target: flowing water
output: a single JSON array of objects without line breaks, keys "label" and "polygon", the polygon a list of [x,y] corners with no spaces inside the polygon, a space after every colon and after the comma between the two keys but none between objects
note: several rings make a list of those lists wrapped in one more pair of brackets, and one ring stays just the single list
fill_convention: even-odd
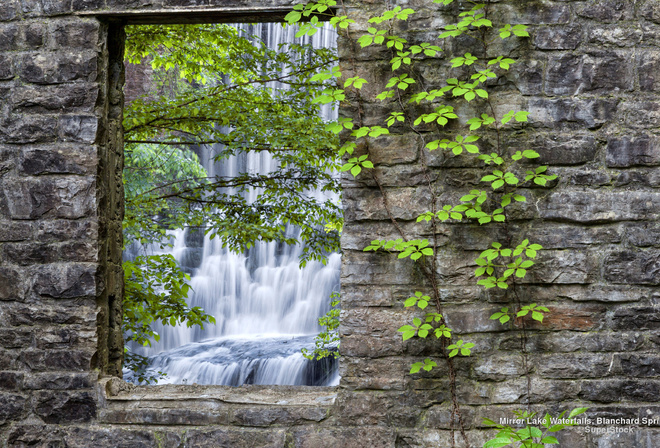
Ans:
[{"label": "flowing water", "polygon": [[[299,257],[303,248],[275,243],[258,243],[244,254],[230,253],[217,238],[212,240],[200,230],[187,229],[172,232],[173,247],[170,251],[184,269],[191,274],[189,305],[201,307],[216,318],[216,325],[207,324],[204,329],[153,325],[162,338],[151,347],[134,347],[134,352],[150,357],[150,372],[162,371],[168,375],[158,383],[237,385],[247,384],[296,385],[335,385],[340,380],[335,360],[309,361],[301,355],[301,348],[314,348],[314,336],[320,332],[317,319],[329,310],[329,295],[339,288],[340,254],[331,254],[326,265],[310,261],[304,269],[299,268]],[[218,148],[204,147],[199,150],[200,159],[210,176],[232,176],[245,171],[266,173],[275,168],[275,163],[267,152],[244,154],[216,164],[212,159]],[[293,31],[277,24],[241,25],[247,33],[259,36],[271,48],[277,48],[280,43],[293,42]],[[316,48],[336,46],[336,35],[330,26],[310,39]],[[323,117],[329,120],[337,117],[331,107],[322,110]],[[125,377],[131,380],[131,372],[125,371]],[[312,194],[319,198],[325,197],[317,192]],[[163,253],[152,247],[152,253]]]}]

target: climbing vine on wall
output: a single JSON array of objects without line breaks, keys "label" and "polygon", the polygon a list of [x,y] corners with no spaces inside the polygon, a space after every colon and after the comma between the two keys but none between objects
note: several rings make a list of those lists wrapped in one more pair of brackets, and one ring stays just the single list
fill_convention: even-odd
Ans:
[{"label": "climbing vine on wall", "polygon": [[[448,365],[452,399],[451,427],[453,447],[456,429],[460,432],[464,445],[469,446],[457,396],[454,358],[470,356],[476,344],[453,334],[445,314],[437,276],[438,224],[448,222],[463,222],[502,226],[505,239],[491,242],[474,261],[474,278],[477,285],[504,290],[509,303],[490,317],[520,334],[523,370],[527,378],[527,410],[519,412],[527,418],[534,415],[530,409],[531,375],[526,345],[528,321],[542,321],[550,310],[542,304],[522,302],[515,287],[534,266],[542,246],[509,228],[511,207],[527,201],[525,191],[531,187],[550,187],[557,176],[548,172],[548,166],[533,165],[540,155],[533,149],[512,151],[502,143],[504,134],[526,124],[530,112],[513,109],[498,113],[491,97],[491,88],[517,61],[503,50],[503,41],[530,37],[527,25],[492,22],[491,4],[467,0],[432,0],[436,4],[456,6],[457,22],[446,25],[435,41],[412,44],[396,33],[400,24],[416,14],[412,8],[387,6],[364,25],[352,17],[341,0],[320,0],[295,7],[286,19],[290,24],[300,23],[299,35],[314,35],[324,16],[347,38],[349,49],[346,65],[336,67],[315,77],[319,82],[336,77],[338,86],[327,89],[313,101],[327,103],[356,98],[358,111],[353,120],[343,117],[326,128],[345,137],[339,152],[345,159],[341,170],[355,177],[370,176],[381,192],[386,213],[399,234],[397,239],[374,239],[364,250],[390,253],[399,259],[412,259],[427,280],[427,291],[414,291],[404,302],[405,307],[418,309],[420,314],[398,328],[403,340],[417,338],[438,340],[441,359],[426,358],[413,363],[409,372],[432,371],[441,361]],[[430,193],[429,209],[416,218],[431,229],[431,240],[408,234],[394,217],[388,204],[388,198],[371,159],[370,142],[377,137],[390,134],[390,129],[404,129],[414,133],[424,148],[419,158]],[[442,151],[447,158],[471,157],[482,172],[479,187],[468,191],[454,203],[441,203],[437,194],[438,186],[429,167],[426,152]],[[368,126],[363,123],[364,102],[360,91],[371,81],[359,76],[356,58],[360,49],[379,45],[389,56],[390,74],[384,90],[375,96],[390,110],[383,124]],[[550,416],[546,415],[539,426],[529,426],[519,431],[486,419],[485,424],[500,430],[495,438],[486,443],[485,447],[521,446],[536,447],[559,443],[551,434],[571,425],[552,425]],[[450,55],[446,78],[436,85],[429,85],[416,66],[424,58],[437,58],[439,65],[454,40],[474,42],[473,51]],[[570,419],[586,410],[579,408],[570,413]]]}]

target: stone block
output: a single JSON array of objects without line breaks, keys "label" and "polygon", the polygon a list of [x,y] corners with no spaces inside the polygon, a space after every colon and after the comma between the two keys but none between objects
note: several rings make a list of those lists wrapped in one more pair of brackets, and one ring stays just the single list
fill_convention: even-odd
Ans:
[{"label": "stone block", "polygon": [[7,325],[20,326],[18,325],[68,324],[72,325],[81,324],[88,326],[95,322],[96,318],[96,312],[93,307],[80,305],[76,309],[75,304],[67,303],[65,301],[59,304],[44,302],[39,306],[32,304],[26,304],[22,303],[7,305],[5,308],[11,311],[11,315],[7,317]]},{"label": "stone block", "polygon": [[71,0],[17,0],[21,2],[23,12],[25,16],[30,17],[58,15],[67,12],[71,12]]},{"label": "stone block", "polygon": [[660,330],[660,312],[654,307],[629,307],[616,309],[612,318],[612,328],[619,330],[625,330],[630,328],[634,328],[639,331],[644,330]]},{"label": "stone block", "polygon": [[632,190],[636,189],[641,191],[645,188],[656,188],[660,187],[660,172],[654,168],[648,168],[646,169],[626,170],[622,172],[614,179],[613,184],[616,187],[628,186]]},{"label": "stone block", "polygon": [[582,41],[582,35],[583,27],[576,24],[562,26],[544,26],[537,28],[533,35],[533,41],[536,48],[543,50],[574,50]]},{"label": "stone block", "polygon": [[38,116],[26,117],[24,116],[19,119],[15,118],[4,122],[0,121],[0,137],[6,142],[20,144],[32,143],[51,142],[56,138],[57,132],[57,121],[54,117],[46,116]]},{"label": "stone block", "polygon": [[38,276],[34,284],[34,291],[42,296],[63,299],[79,297],[93,297],[96,293],[96,266],[92,264],[62,263],[42,266],[38,268]]},{"label": "stone block", "polygon": [[23,389],[23,385],[24,373],[18,372],[6,372],[0,372],[0,391],[18,391]]},{"label": "stone block", "polygon": [[93,192],[95,183],[94,178],[68,177],[50,178],[25,178],[8,185],[3,185],[8,204],[9,212],[12,218],[17,219],[55,218],[76,219],[83,218],[93,214],[94,198]]},{"label": "stone block", "polygon": [[61,49],[69,47],[77,50],[88,49],[96,49],[99,44],[100,36],[100,32],[99,23],[94,20],[85,21],[79,20],[58,20],[50,22],[50,33],[56,48]]},{"label": "stone block", "polygon": [[3,2],[3,6],[0,10],[0,22],[13,20],[17,17],[19,10],[19,0],[7,0]]},{"label": "stone block", "polygon": [[295,448],[332,448],[336,447],[349,448],[361,448],[367,446],[371,448],[394,448],[397,437],[392,429],[388,428],[349,428],[325,429],[321,430],[308,428],[302,428],[294,431],[293,436]]},{"label": "stone block", "polygon": [[19,26],[14,23],[0,23],[0,51],[11,51],[16,49],[18,43],[19,33]]},{"label": "stone block", "polygon": [[601,47],[633,47],[639,44],[642,40],[644,36],[644,31],[637,26],[619,26],[595,25],[590,28],[589,35],[589,43],[595,44]]},{"label": "stone block", "polygon": [[615,119],[619,101],[615,99],[591,99],[587,100],[565,99],[534,99],[529,102],[528,110],[530,113],[529,120],[532,125],[539,127],[549,127],[554,128],[558,125],[565,124],[571,125],[580,131],[586,128],[591,130],[600,128],[606,123]]},{"label": "stone block", "polygon": [[536,0],[513,5],[505,4],[498,8],[498,15],[501,14],[498,23],[524,24],[533,25],[561,24],[566,23],[570,20],[571,11],[569,5],[559,4],[543,0]]},{"label": "stone block", "polygon": [[405,390],[405,387],[408,382],[406,376],[412,362],[398,357],[390,357],[374,359],[370,358],[364,358],[344,357],[340,363],[340,370],[342,386],[352,390]]},{"label": "stone block", "polygon": [[660,212],[660,194],[654,192],[640,191],[583,191],[567,189],[561,192],[554,192],[547,196],[539,205],[540,216],[545,219],[553,219],[587,223],[629,220],[642,220],[651,218]]},{"label": "stone block", "polygon": [[14,268],[7,266],[0,266],[0,300],[20,300],[24,298],[26,289],[22,279],[23,277],[19,271]]},{"label": "stone block", "polygon": [[642,224],[632,224],[626,227],[626,232],[628,240],[632,245],[640,247],[660,246],[660,227],[652,223],[646,223]]},{"label": "stone block", "polygon": [[25,377],[24,388],[28,390],[67,390],[90,389],[96,385],[97,375],[88,373],[71,373],[59,372],[55,373],[49,372],[47,373],[32,373]]},{"label": "stone block", "polygon": [[600,51],[598,52],[591,52],[585,55],[564,54],[550,57],[548,63],[549,67],[545,87],[546,93],[553,95],[574,95],[586,92],[595,91],[612,92],[633,90],[633,80],[632,69],[627,52],[609,51]]},{"label": "stone block", "polygon": [[72,9],[74,12],[83,11],[98,10],[104,8],[105,4],[105,0],[72,0]]},{"label": "stone block", "polygon": [[626,117],[626,125],[632,128],[650,129],[660,127],[660,105],[653,101],[627,101],[622,104],[622,112]]},{"label": "stone block", "polygon": [[54,424],[90,422],[96,414],[96,401],[94,395],[89,392],[66,392],[40,391],[35,393],[35,404],[34,411],[45,423]]},{"label": "stone block", "polygon": [[587,5],[576,11],[579,16],[601,22],[614,22],[624,20],[628,20],[632,18],[634,13],[634,5],[630,2],[626,0],[592,0],[587,3]]},{"label": "stone block", "polygon": [[65,85],[45,86],[25,86],[14,88],[11,99],[14,111],[21,113],[58,113],[93,112],[98,98],[99,90],[96,84],[69,84]]},{"label": "stone block", "polygon": [[605,257],[603,262],[604,278],[608,281],[615,284],[639,284],[660,285],[660,251],[656,250],[640,251],[625,250],[623,251],[611,252]]},{"label": "stone block", "polygon": [[413,274],[413,263],[408,260],[397,260],[396,257],[389,254],[356,252],[345,252],[342,258],[342,284],[351,285],[389,285],[417,283]]},{"label": "stone block", "polygon": [[660,91],[660,53],[653,51],[641,52],[638,61],[639,85],[642,90],[655,92]]},{"label": "stone block", "polygon": [[656,23],[660,23],[660,4],[659,4],[653,0],[646,0],[640,8],[639,12],[640,16],[652,22]]},{"label": "stone block", "polygon": [[413,162],[417,159],[419,142],[417,137],[413,134],[407,134],[399,135],[391,134],[393,135],[383,136],[376,139],[370,144],[370,160],[376,164],[391,165],[396,164]]},{"label": "stone block", "polygon": [[230,418],[230,423],[237,426],[256,427],[270,427],[299,425],[308,424],[314,422],[320,422],[328,418],[328,410],[320,407],[283,407],[285,406],[274,407],[266,406],[260,407],[255,406],[249,409],[241,407],[234,410]]},{"label": "stone block", "polygon": [[[19,169],[22,173],[29,175],[56,174],[94,175],[97,170],[97,165],[98,161],[96,153],[88,147],[76,146],[58,145],[51,147],[42,147],[26,148],[21,155]],[[63,225],[67,225],[63,222],[59,223]]]},{"label": "stone block", "polygon": [[185,442],[187,447],[210,448],[280,448],[285,446],[286,434],[285,430],[281,429],[259,430],[206,429],[202,430],[192,430],[187,432]]},{"label": "stone block", "polygon": [[27,240],[33,235],[33,226],[31,222],[11,221],[0,221],[0,242],[14,242]]},{"label": "stone block", "polygon": [[618,365],[615,361],[614,355],[606,354],[595,354],[589,353],[567,354],[565,353],[560,355],[544,356],[533,360],[532,363],[535,367],[538,374],[545,378],[564,379],[600,378],[609,376],[618,373],[617,369]]},{"label": "stone block", "polygon": [[21,419],[25,410],[27,399],[21,395],[0,392],[0,424],[4,424],[8,422]]},{"label": "stone block", "polygon": [[[353,189],[345,189],[343,195],[344,207],[347,221],[362,220],[384,220],[389,218],[383,202],[383,196],[379,190]],[[406,220],[414,220],[429,208],[430,194],[427,187],[419,187],[415,188],[387,188],[385,192],[390,212],[395,219]]]},{"label": "stone block", "polygon": [[13,59],[11,55],[7,54],[0,54],[0,81],[4,80],[13,79],[14,75]]},{"label": "stone block", "polygon": [[[532,242],[543,246],[544,250],[555,249],[577,249],[608,244],[616,244],[621,242],[622,238],[623,228],[619,225],[592,227],[587,228],[569,225],[556,224],[558,225],[547,225],[543,227],[533,228],[524,233],[526,238]],[[521,234],[524,232],[520,229]]]},{"label": "stone block", "polygon": [[97,117],[91,116],[62,116],[59,121],[60,135],[63,142],[73,142],[94,143],[96,140],[99,127],[99,121]]},{"label": "stone block", "polygon": [[518,281],[522,283],[582,284],[591,283],[596,280],[598,272],[598,266],[595,255],[587,252],[544,250],[540,252],[535,260],[536,265],[529,269],[525,277]]},{"label": "stone block", "polygon": [[547,61],[538,59],[527,59],[511,66],[511,71],[503,76],[511,79],[514,84],[522,95],[539,95],[543,93],[544,73]]},{"label": "stone block", "polygon": [[629,377],[646,377],[653,378],[660,377],[660,357],[655,355],[635,354],[622,354],[617,356],[620,363],[623,374]]},{"label": "stone block", "polygon": [[37,84],[59,84],[72,81],[81,80],[93,82],[97,75],[97,55],[94,53],[79,53],[71,54],[61,53],[51,54],[36,53],[23,56],[20,71],[21,78],[26,82]]},{"label": "stone block", "polygon": [[4,328],[0,330],[0,347],[7,349],[16,348],[23,348],[30,347],[32,343],[32,331],[26,329]]},{"label": "stone block", "polygon": [[516,360],[512,359],[510,355],[504,355],[492,355],[478,359],[474,366],[472,375],[474,379],[481,381],[503,381],[519,377],[525,373],[521,363]]},{"label": "stone block", "polygon": [[47,242],[76,240],[97,241],[98,237],[98,223],[91,219],[86,220],[49,220],[38,222],[37,237],[38,240]]},{"label": "stone block", "polygon": [[29,350],[22,353],[19,360],[29,367],[31,371],[46,372],[66,371],[69,372],[82,372],[89,371],[91,366],[91,359],[92,355],[91,351],[69,350],[51,350],[47,351],[39,350]]},{"label": "stone block", "polygon": [[607,166],[616,168],[636,166],[656,166],[660,165],[660,143],[657,138],[646,135],[640,135],[636,137],[625,136],[621,138],[612,138],[608,140],[607,149]]},{"label": "stone block", "polygon": [[592,135],[578,134],[569,135],[553,133],[539,133],[532,136],[512,136],[506,143],[509,147],[512,153],[518,150],[533,149],[539,153],[540,157],[531,162],[535,164],[550,165],[578,165],[593,161],[595,158],[600,146],[599,142]]}]

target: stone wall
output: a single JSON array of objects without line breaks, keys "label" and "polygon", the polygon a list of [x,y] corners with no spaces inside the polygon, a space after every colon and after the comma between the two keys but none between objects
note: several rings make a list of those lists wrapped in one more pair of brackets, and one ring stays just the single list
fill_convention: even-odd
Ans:
[{"label": "stone wall", "polygon": [[[442,366],[430,373],[407,375],[410,363],[437,354],[430,346],[402,340],[395,330],[412,316],[401,304],[412,292],[426,287],[412,265],[384,255],[361,251],[371,239],[397,236],[384,210],[382,195],[369,176],[344,179],[346,226],[343,236],[341,384],[337,390],[312,388],[132,387],[108,376],[118,373],[121,360],[121,191],[122,22],[155,23],[273,19],[284,14],[289,1],[157,0],[4,0],[0,6],[0,447],[448,447],[449,399],[447,372]],[[660,60],[660,7],[655,0],[535,1],[493,2],[493,15],[532,26],[532,37],[510,52],[521,61],[493,93],[496,110],[529,109],[530,125],[505,134],[512,149],[533,147],[561,178],[553,189],[529,188],[527,206],[516,209],[511,225],[548,249],[520,290],[523,300],[549,305],[552,315],[529,330],[533,387],[528,398],[520,364],[519,337],[488,318],[504,299],[474,286],[472,260],[500,231],[466,224],[441,226],[438,272],[449,324],[457,334],[476,343],[473,357],[456,360],[458,393],[472,446],[481,446],[486,435],[480,418],[507,416],[530,400],[535,411],[561,410],[579,405],[590,406],[589,417],[660,418],[659,312],[660,258],[660,146],[657,133]],[[414,220],[429,198],[419,158],[422,144],[403,128],[374,142],[370,151],[392,212],[407,230],[428,235]],[[562,437],[563,447],[655,447],[660,436],[659,424],[626,433],[595,435],[576,428]],[[429,160],[442,185],[439,194],[444,204],[476,186],[480,175],[468,159],[446,159],[436,154]],[[412,42],[434,39],[439,26],[457,16],[455,7],[435,7],[436,11],[421,10],[400,33]],[[370,80],[382,78],[390,56],[368,48],[355,55],[359,68]],[[365,93],[366,124],[380,124],[388,109],[370,96],[387,78],[373,81]],[[443,60],[430,59],[420,62],[419,71],[430,84],[444,74]],[[365,17],[379,2],[351,2],[352,11]],[[343,64],[348,64],[350,42],[339,41]],[[461,42],[448,53],[466,51],[470,43]],[[347,104],[342,114],[355,114]]]}]

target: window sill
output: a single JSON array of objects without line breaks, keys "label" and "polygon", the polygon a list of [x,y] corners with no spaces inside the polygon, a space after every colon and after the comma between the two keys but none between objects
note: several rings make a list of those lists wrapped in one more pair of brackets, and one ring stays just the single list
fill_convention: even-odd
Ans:
[{"label": "window sill", "polygon": [[337,387],[285,386],[271,386],[251,385],[238,387],[222,386],[182,385],[138,386],[124,382],[118,378],[104,378],[99,382],[102,405],[99,414],[100,423],[115,424],[170,425],[220,425],[264,427],[269,426],[289,426],[322,422],[330,417],[337,393]]}]

